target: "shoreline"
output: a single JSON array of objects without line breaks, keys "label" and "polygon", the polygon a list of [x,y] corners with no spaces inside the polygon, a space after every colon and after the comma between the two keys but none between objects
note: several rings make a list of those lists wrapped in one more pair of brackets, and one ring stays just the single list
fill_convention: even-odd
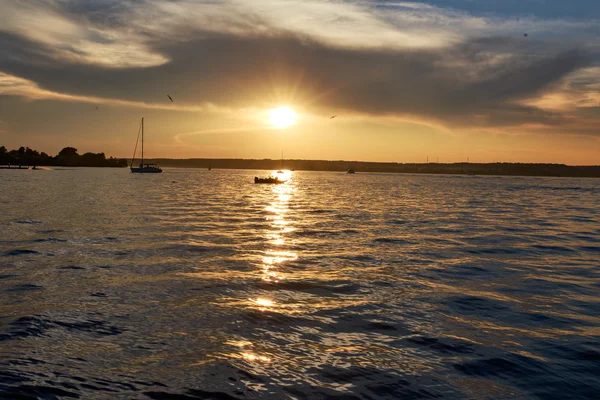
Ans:
[{"label": "shoreline", "polygon": [[[344,173],[349,169],[353,169],[357,174],[372,173],[401,174],[450,175],[473,176],[505,176],[575,178],[600,178],[600,166],[569,166],[562,164],[541,164],[495,163],[482,164],[467,163],[444,164],[438,163],[408,164],[335,161],[305,160],[284,160],[282,167],[281,160],[209,159],[154,159],[148,161],[154,162],[165,168],[207,169],[222,170],[251,170],[272,171],[282,169],[312,172],[335,172]],[[38,170],[45,170],[49,168],[128,168],[128,166],[118,166],[114,165],[98,166],[90,165],[86,166],[37,164]],[[32,170],[34,165],[10,165],[0,165],[0,170]]]},{"label": "shoreline", "polygon": [[571,166],[563,164],[528,163],[393,163],[350,161],[305,160],[237,159],[165,159],[157,158],[148,161],[158,163],[163,167],[190,168],[273,170],[285,169],[299,171],[318,171],[345,172],[351,169],[358,173],[398,173],[421,174],[460,175],[535,176],[562,177],[581,177],[600,178],[600,165],[592,166]]}]

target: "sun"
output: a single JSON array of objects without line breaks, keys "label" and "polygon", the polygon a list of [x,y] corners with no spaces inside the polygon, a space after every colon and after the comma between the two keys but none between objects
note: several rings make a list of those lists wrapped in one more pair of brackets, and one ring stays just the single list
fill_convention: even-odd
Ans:
[{"label": "sun", "polygon": [[293,110],[288,107],[284,106],[280,106],[280,107],[269,110],[269,121],[274,127],[279,129],[287,127],[294,125],[297,117],[297,115]]}]

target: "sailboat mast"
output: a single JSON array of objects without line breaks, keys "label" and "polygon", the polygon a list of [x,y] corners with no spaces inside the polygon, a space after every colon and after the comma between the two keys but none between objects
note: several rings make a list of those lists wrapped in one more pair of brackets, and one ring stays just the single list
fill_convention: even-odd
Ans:
[{"label": "sailboat mast", "polygon": [[142,154],[141,163],[143,169],[144,163],[144,118],[142,118]]}]

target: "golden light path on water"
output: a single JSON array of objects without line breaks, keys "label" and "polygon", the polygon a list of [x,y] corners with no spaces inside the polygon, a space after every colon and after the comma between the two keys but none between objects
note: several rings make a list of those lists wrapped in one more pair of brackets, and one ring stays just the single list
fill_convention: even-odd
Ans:
[{"label": "golden light path on water", "polygon": [[[287,250],[287,235],[295,230],[290,220],[286,219],[286,214],[289,210],[289,203],[294,194],[295,188],[291,183],[292,173],[288,170],[280,170],[272,174],[287,182],[280,185],[272,185],[271,190],[273,200],[264,208],[268,215],[266,218],[269,222],[269,230],[260,234],[265,239],[267,246],[259,268],[262,281],[267,283],[276,284],[285,279],[285,262],[298,260],[297,252]],[[280,305],[273,298],[259,297],[249,299],[248,308],[257,309],[261,312],[274,312],[285,313],[289,310],[296,308],[293,304]],[[273,357],[267,354],[261,354],[248,350],[246,346],[242,346],[241,358],[249,362],[269,363]]]},{"label": "golden light path on water", "polygon": [[[390,349],[381,344],[367,344],[361,335],[343,333],[326,335],[320,343],[311,343],[301,339],[292,340],[284,349],[279,347],[278,333],[272,332],[273,326],[271,321],[289,318],[307,318],[320,320],[315,314],[325,310],[364,306],[373,300],[361,295],[347,296],[342,300],[334,296],[324,296],[310,293],[300,294],[289,292],[292,287],[312,287],[318,291],[321,280],[337,282],[342,286],[351,285],[349,278],[344,276],[345,269],[322,270],[311,268],[297,268],[303,262],[297,250],[299,240],[293,236],[299,225],[315,223],[314,219],[303,221],[297,212],[293,212],[291,204],[298,201],[306,201],[305,193],[298,197],[298,188],[294,181],[293,172],[288,170],[273,171],[269,174],[286,182],[278,185],[259,186],[261,196],[256,200],[266,203],[263,207],[266,224],[264,228],[255,232],[256,239],[263,243],[263,249],[253,262],[263,289],[254,296],[243,298],[236,296],[222,299],[221,306],[242,311],[258,324],[253,340],[230,338],[223,343],[236,349],[218,356],[233,362],[242,362],[251,364],[255,370],[269,375],[272,368],[293,369],[296,363],[311,365],[312,361],[304,360],[305,356],[293,360],[289,358],[291,354],[308,352],[320,354],[318,363],[324,363],[341,356],[349,357],[348,361],[355,358],[354,354],[376,352],[389,353]],[[428,369],[420,363],[412,363],[410,369]],[[334,385],[337,390],[351,385],[342,383]],[[397,364],[406,366],[408,361],[400,359]],[[317,332],[311,328],[306,332]],[[236,279],[233,274],[229,279]]]},{"label": "golden light path on water", "polygon": [[283,278],[280,270],[283,264],[287,261],[292,261],[298,258],[297,253],[286,250],[286,235],[296,230],[285,217],[289,207],[289,202],[295,189],[289,184],[291,177],[291,171],[283,171],[277,174],[287,181],[286,184],[273,186],[272,191],[275,198],[273,202],[264,209],[272,215],[266,218],[271,222],[271,231],[266,233],[265,237],[271,245],[271,249],[267,250],[265,255],[262,259],[262,279],[267,282],[277,282]]}]

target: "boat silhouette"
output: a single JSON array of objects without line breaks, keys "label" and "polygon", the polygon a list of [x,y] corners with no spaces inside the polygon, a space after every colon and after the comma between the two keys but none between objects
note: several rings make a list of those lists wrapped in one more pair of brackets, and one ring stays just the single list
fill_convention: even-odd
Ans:
[{"label": "boat silhouette", "polygon": [[277,177],[273,177],[263,178],[255,177],[254,179],[254,183],[257,184],[281,184],[286,182],[286,180],[282,180]]},{"label": "boat silhouette", "polygon": [[132,159],[130,169],[132,173],[161,173],[162,169],[155,164],[144,163],[144,117],[141,120],[141,135],[142,141],[141,158],[141,162],[138,167],[134,167],[135,156],[139,139],[139,131],[138,134],[138,138],[136,141],[136,145],[134,150],[134,154]]}]

